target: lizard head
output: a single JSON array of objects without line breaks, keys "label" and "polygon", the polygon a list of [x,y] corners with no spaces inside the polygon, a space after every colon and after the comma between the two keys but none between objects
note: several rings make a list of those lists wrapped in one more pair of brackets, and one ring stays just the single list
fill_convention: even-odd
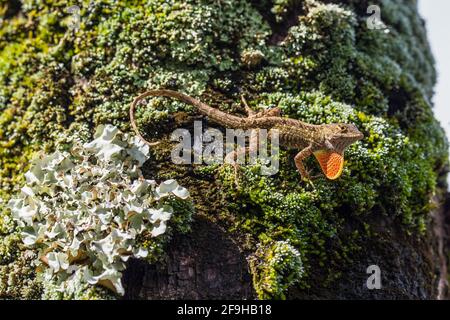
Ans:
[{"label": "lizard head", "polygon": [[344,152],[346,148],[355,142],[364,138],[364,136],[355,125],[351,124],[337,123],[339,124],[325,124],[325,138],[326,143],[324,148],[316,151],[314,155],[319,162],[322,170],[327,178],[333,180],[338,178],[342,174],[344,162]]},{"label": "lizard head", "polygon": [[353,124],[337,123],[339,124],[328,124],[330,131],[328,135],[327,139],[331,144],[333,148],[332,149],[338,153],[343,154],[346,148],[355,142],[360,140],[364,138],[364,135],[359,131],[357,127]]}]

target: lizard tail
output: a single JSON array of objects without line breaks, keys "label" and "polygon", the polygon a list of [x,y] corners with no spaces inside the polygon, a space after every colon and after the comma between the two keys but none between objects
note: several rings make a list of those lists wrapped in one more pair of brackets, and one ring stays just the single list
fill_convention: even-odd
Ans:
[{"label": "lizard tail", "polygon": [[135,122],[134,111],[138,103],[147,97],[151,96],[156,97],[161,96],[163,97],[174,98],[188,104],[193,106],[202,114],[209,117],[213,121],[224,126],[236,129],[247,129],[248,125],[246,119],[232,115],[226,113],[211,107],[208,105],[190,96],[176,91],[163,89],[151,90],[143,93],[135,98],[130,107],[130,119],[131,125],[137,136],[151,146],[158,144],[159,143],[151,143],[145,140],[140,133]]}]

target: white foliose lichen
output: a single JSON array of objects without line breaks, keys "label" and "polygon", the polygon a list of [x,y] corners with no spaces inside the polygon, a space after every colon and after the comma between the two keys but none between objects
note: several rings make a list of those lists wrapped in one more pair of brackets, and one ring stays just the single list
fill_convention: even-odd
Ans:
[{"label": "white foliose lichen", "polygon": [[56,152],[50,155],[42,155],[33,161],[31,168],[26,174],[26,184],[21,190],[20,194],[8,203],[13,216],[21,230],[23,242],[26,246],[38,250],[38,258],[35,262],[37,269],[43,271],[44,281],[50,281],[58,286],[59,290],[67,295],[74,294],[80,285],[101,285],[123,295],[124,289],[121,282],[122,272],[126,267],[125,263],[130,257],[145,258],[149,252],[139,244],[136,238],[144,233],[156,238],[166,232],[167,223],[174,213],[172,207],[165,200],[176,198],[180,201],[188,201],[189,193],[174,180],[169,180],[157,185],[154,180],[146,180],[139,169],[149,156],[149,147],[136,137],[121,133],[118,129],[111,125],[99,126],[92,142],[83,144],[77,140],[68,152]]}]

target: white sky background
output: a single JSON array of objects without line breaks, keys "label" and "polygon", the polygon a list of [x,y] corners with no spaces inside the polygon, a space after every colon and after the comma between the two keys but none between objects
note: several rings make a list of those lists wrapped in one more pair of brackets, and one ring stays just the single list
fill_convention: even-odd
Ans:
[{"label": "white sky background", "polygon": [[438,82],[435,88],[434,105],[434,112],[437,118],[446,131],[450,140],[450,15],[450,0],[419,0],[419,10],[422,16],[426,21],[428,36],[436,62],[436,67],[438,74]]}]

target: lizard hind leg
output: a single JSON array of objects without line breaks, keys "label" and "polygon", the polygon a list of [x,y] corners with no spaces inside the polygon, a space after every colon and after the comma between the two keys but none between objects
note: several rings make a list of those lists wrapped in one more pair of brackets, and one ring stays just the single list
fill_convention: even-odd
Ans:
[{"label": "lizard hind leg", "polygon": [[256,112],[250,108],[244,96],[242,94],[241,97],[241,101],[244,106],[246,112],[248,117],[252,117],[256,115]]},{"label": "lizard hind leg", "polygon": [[266,110],[260,111],[262,112],[257,112],[251,109],[248,104],[244,96],[242,94],[241,96],[241,100],[247,114],[248,118],[252,118],[273,117],[281,117],[281,109],[278,107]]},{"label": "lizard hind leg", "polygon": [[229,164],[233,167],[234,171],[234,182],[236,187],[238,188],[240,187],[239,182],[239,168],[240,166],[238,162],[239,153],[241,152],[234,150],[233,150],[225,156],[225,165]]},{"label": "lizard hind leg", "polygon": [[248,146],[244,147],[238,147],[237,150],[234,150],[228,153],[225,158],[225,164],[229,164],[233,166],[234,170],[234,178],[236,187],[239,188],[239,175],[240,161],[245,163],[246,155],[249,155],[250,164],[255,164],[257,156],[258,150],[259,134],[259,130],[251,130],[250,135],[249,142]]},{"label": "lizard hind leg", "polygon": [[259,115],[262,117],[281,117],[281,109],[277,107],[275,108],[274,108],[266,110],[263,111],[258,114]]}]

